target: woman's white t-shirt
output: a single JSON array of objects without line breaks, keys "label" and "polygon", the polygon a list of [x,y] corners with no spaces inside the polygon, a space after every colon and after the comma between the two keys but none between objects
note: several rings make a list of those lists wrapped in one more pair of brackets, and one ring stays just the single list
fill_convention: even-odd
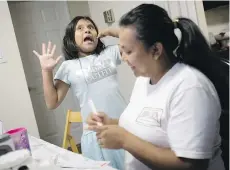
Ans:
[{"label": "woman's white t-shirt", "polygon": [[[208,78],[199,71],[185,64],[177,63],[163,76],[157,84],[153,85],[150,84],[150,78],[138,77],[135,84],[129,104],[123,113],[120,118],[119,125],[123,127],[128,131],[142,139],[147,141],[157,146],[165,148],[170,148],[179,157],[194,159],[210,159],[209,170],[224,170],[220,148],[221,139],[219,135],[219,119],[221,112],[221,107],[217,93],[213,85]],[[138,160],[128,152],[126,152],[125,165],[127,170],[149,170],[149,168]]]}]

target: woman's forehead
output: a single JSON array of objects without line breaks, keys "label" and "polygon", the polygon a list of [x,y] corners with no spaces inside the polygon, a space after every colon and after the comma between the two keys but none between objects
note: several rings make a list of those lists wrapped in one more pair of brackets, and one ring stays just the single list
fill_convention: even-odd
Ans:
[{"label": "woman's forehead", "polygon": [[123,48],[125,47],[123,46],[130,46],[136,44],[138,40],[137,40],[136,36],[137,38],[136,33],[136,29],[132,27],[122,27],[120,28],[119,37],[119,43],[122,49]]}]

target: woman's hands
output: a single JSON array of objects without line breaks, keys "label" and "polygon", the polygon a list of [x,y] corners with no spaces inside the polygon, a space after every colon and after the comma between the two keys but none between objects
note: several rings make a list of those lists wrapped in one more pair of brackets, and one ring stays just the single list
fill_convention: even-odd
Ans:
[{"label": "woman's hands", "polygon": [[117,125],[106,125],[104,126],[98,126],[93,130],[97,131],[97,137],[99,145],[103,148],[114,149],[120,149],[124,148],[124,145],[127,138],[130,134],[129,132],[128,132],[123,128]]},{"label": "woman's hands", "polygon": [[109,118],[105,113],[101,112],[100,112],[96,114],[90,114],[87,119],[88,128],[86,129],[91,130],[97,132],[97,136],[99,145],[104,148],[114,149],[118,149],[123,148],[124,142],[126,138],[129,133],[123,128],[122,128],[117,125],[118,121],[119,120]]},{"label": "woman's hands", "polygon": [[111,119],[104,113],[102,112],[100,112],[96,114],[92,113],[89,115],[86,121],[87,125],[88,123],[89,128],[93,128],[99,124],[104,125],[109,125],[111,123]]}]

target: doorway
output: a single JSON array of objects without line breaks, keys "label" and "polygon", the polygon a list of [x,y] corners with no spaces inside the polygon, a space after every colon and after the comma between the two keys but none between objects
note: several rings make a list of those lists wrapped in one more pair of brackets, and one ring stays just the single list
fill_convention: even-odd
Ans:
[{"label": "doorway", "polygon": [[[70,91],[61,105],[56,109],[51,111],[47,109],[44,99],[41,70],[39,61],[33,53],[32,51],[35,50],[41,52],[41,43],[51,41],[57,45],[56,55],[60,55],[61,51],[62,39],[64,34],[65,28],[70,21],[70,18],[67,3],[66,1],[15,1],[13,2],[9,1],[8,3],[12,19],[15,32],[20,53],[26,77],[27,84],[31,99],[40,135],[42,139],[61,147],[64,130],[66,113],[69,108],[75,111],[79,111],[80,109],[79,105]],[[82,128],[78,125],[76,125],[74,134],[80,139]],[[56,68],[54,72],[56,72],[60,64]]]}]

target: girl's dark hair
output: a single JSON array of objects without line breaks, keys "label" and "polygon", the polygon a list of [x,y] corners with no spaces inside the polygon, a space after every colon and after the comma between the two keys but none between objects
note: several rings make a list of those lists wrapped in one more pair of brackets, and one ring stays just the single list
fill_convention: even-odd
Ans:
[{"label": "girl's dark hair", "polygon": [[[185,18],[178,18],[177,22],[173,22],[167,13],[164,9],[156,5],[152,4],[143,4],[133,9],[122,17],[120,21],[119,25],[124,27],[129,26],[133,26],[136,30],[137,34],[137,38],[143,43],[146,49],[148,49],[153,46],[157,42],[161,42],[167,54],[167,57],[173,62],[182,62],[189,65],[194,67],[199,70],[204,74],[212,81],[215,86],[220,98],[224,95],[226,96],[223,91],[223,87],[220,80],[224,81],[226,84],[226,79],[220,79],[220,75],[226,74],[223,70],[220,59],[213,54],[209,46],[197,25],[189,19]],[[174,31],[175,28],[179,28],[182,34],[180,45]],[[176,55],[173,53],[176,48]],[[223,105],[224,100],[221,100]],[[228,88],[224,90],[228,90]]]},{"label": "girl's dark hair", "polygon": [[[92,19],[90,17],[86,16],[76,16],[67,26],[63,40],[63,45],[62,49],[65,60],[70,60],[77,59],[81,56],[79,56],[79,52],[80,50],[75,41],[75,31],[77,23],[82,19],[90,21],[94,26],[98,34],[98,29],[96,25]],[[99,54],[104,50],[105,46],[100,39],[98,39],[98,43],[96,48],[94,52],[95,54]]]}]

